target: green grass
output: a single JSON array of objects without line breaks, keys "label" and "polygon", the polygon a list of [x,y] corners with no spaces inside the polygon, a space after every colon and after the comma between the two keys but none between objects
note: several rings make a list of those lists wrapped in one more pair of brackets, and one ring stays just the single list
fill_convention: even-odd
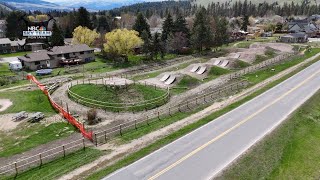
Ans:
[{"label": "green grass", "polygon": [[319,169],[320,165],[320,142],[320,91],[315,95],[292,115],[292,116],[277,129],[256,146],[233,166],[224,173],[220,179],[318,179],[320,175]]},{"label": "green grass", "polygon": [[[0,144],[2,148],[0,151],[0,157],[6,157],[21,153],[29,150],[42,144],[44,144],[54,140],[69,136],[71,133],[75,132],[76,129],[71,125],[66,122],[62,122],[51,124],[48,127],[43,124],[37,123],[32,123],[26,122],[19,125],[15,130],[10,132],[11,133],[0,132]],[[7,119],[10,121],[12,119]]]},{"label": "green grass", "polygon": [[[159,97],[165,95],[166,91],[162,89],[150,86],[146,86],[138,84],[132,85],[128,85],[127,88],[123,87],[119,88],[120,87],[114,88],[109,86],[99,85],[93,85],[86,84],[80,85],[73,86],[70,90],[80,96],[94,100],[99,101],[111,103],[138,103],[142,101],[151,100]],[[137,104],[133,107],[127,107],[121,104],[119,105],[113,104],[114,107],[99,107],[111,111],[141,111],[145,109],[151,109],[159,106],[165,103],[163,100],[159,99],[160,100],[151,104]],[[92,107],[94,106],[84,102],[79,102],[88,106]],[[94,101],[86,100],[95,103]],[[69,96],[73,99],[75,97]],[[118,106],[120,108],[114,108]],[[109,104],[104,104],[107,105]]]},{"label": "green grass", "polygon": [[7,54],[2,54],[1,53],[0,58],[12,57],[23,56],[26,54],[31,53],[31,51],[27,51],[29,52],[18,52]]},{"label": "green grass", "polygon": [[0,94],[0,98],[6,99],[10,99],[13,103],[8,109],[2,112],[0,112],[0,114],[13,113],[17,113],[21,111],[34,112],[42,112],[48,115],[56,113],[55,112],[55,111],[52,107],[48,99],[43,93],[43,92],[39,90],[36,90],[32,91],[15,91],[1,92]]},{"label": "green grass", "polygon": [[235,60],[234,68],[239,69],[245,68],[250,66],[252,64],[250,64],[246,62],[241,60],[237,60],[236,62]]},{"label": "green grass", "polygon": [[265,70],[257,71],[258,72],[248,74],[243,77],[246,81],[247,80],[252,83],[255,84],[264,80],[279,73],[280,72],[289,68],[297,64],[298,64],[306,59],[311,57],[320,52],[320,48],[315,48],[310,52],[306,52],[304,56],[301,56],[295,57],[291,60],[290,61],[286,61],[280,64],[275,66],[276,67],[271,67]]},{"label": "green grass", "polygon": [[[172,133],[167,136],[156,141],[155,143],[151,144],[144,148],[132,154],[127,156],[114,164],[107,167],[102,170],[96,172],[87,177],[88,180],[99,179],[125,166],[130,164],[147,155],[167,144],[200,127],[212,121],[216,118],[236,108],[266,91],[277,85],[303,69],[308,66],[317,61],[315,60],[311,62],[291,73],[269,84],[263,88],[255,92],[241,100],[230,105],[223,109],[213,113],[210,115],[196,122],[186,126],[177,131]],[[135,132],[135,135],[130,133],[127,137],[126,134],[123,138],[124,141],[128,141],[137,137],[144,135],[148,130],[145,128],[141,128],[142,132]],[[166,121],[166,118],[164,118],[157,123],[162,123]],[[158,129],[162,125],[157,125]],[[176,119],[170,121],[178,121]],[[309,55],[307,53],[307,58]],[[140,131],[140,129],[136,130]],[[153,129],[154,130],[157,128]]]},{"label": "green grass", "polygon": [[0,76],[13,76],[16,74],[14,73],[13,72],[9,70],[9,64],[7,63],[0,63]]},{"label": "green grass", "polygon": [[10,176],[12,177],[0,177],[1,180],[7,180],[11,179],[24,180],[30,179],[35,180],[52,180],[56,179],[78,167],[79,167],[93,161],[103,154],[101,151],[95,149],[87,148],[85,150],[80,150],[71,154],[67,155],[65,158],[60,158],[51,162],[42,165],[42,167],[37,167],[28,171],[21,173],[16,177]]},{"label": "green grass", "polygon": [[253,42],[249,41],[243,41],[245,42],[241,42],[237,44],[237,47],[240,48],[249,48],[250,46]]},{"label": "green grass", "polygon": [[170,91],[174,94],[179,94],[184,92],[190,89],[194,88],[200,84],[201,84],[202,81],[199,80],[188,75],[186,75],[172,88],[170,89],[173,91]]},{"label": "green grass", "polygon": [[205,83],[206,82],[210,81],[222,75],[227,74],[231,71],[230,70],[215,66],[214,66],[212,67],[211,67],[208,73],[208,75],[205,79]]}]

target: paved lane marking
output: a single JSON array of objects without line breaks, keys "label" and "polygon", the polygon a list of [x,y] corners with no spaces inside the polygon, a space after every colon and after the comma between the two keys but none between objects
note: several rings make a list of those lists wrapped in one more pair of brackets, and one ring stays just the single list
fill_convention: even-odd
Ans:
[{"label": "paved lane marking", "polygon": [[248,121],[268,108],[282,99],[297,89],[301,87],[308,82],[314,77],[318,75],[320,72],[320,70],[318,71],[303,81],[301,83],[285,93],[272,102],[262,108],[246,118],[234,126],[225,131],[219,135],[208,142],[199,147],[185,156],[180,159],[161,171],[149,178],[149,180],[153,180],[157,178],[163,174],[170,170],[181,163],[182,162],[191,157],[197,153],[213,143],[240,126]]}]

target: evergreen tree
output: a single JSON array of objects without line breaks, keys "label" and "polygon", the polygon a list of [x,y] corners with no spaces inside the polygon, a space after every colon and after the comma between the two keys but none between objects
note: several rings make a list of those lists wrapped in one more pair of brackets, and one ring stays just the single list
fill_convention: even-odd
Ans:
[{"label": "evergreen tree", "polygon": [[187,26],[187,23],[184,17],[179,13],[175,21],[174,22],[174,26],[173,31],[174,33],[181,32],[188,36],[190,35],[190,32]]},{"label": "evergreen tree", "polygon": [[64,36],[66,37],[64,38],[72,38],[73,34],[72,36],[72,32],[69,26],[67,26],[65,30]]},{"label": "evergreen tree", "polygon": [[200,52],[202,51],[204,47],[207,48],[209,48],[212,44],[213,40],[213,36],[211,28],[209,25],[210,24],[210,20],[205,9],[206,8],[201,8],[197,13],[195,19],[192,31],[192,43],[195,48]]},{"label": "evergreen tree", "polygon": [[98,31],[101,31],[99,32],[103,31],[110,32],[111,30],[108,22],[106,17],[103,15],[101,16],[99,16],[98,21],[98,28],[97,26]]},{"label": "evergreen tree", "polygon": [[215,23],[216,21],[216,26],[214,40],[214,44],[216,47],[221,46],[224,44],[228,43],[229,37],[227,30],[228,28],[228,21],[223,17],[219,18],[216,18]]},{"label": "evergreen tree", "polygon": [[150,27],[145,18],[142,14],[143,13],[138,13],[137,18],[134,25],[133,24],[133,29],[138,32],[139,32],[139,36],[141,37],[143,31],[147,31],[146,32],[149,36],[150,37],[151,37],[150,28]]},{"label": "evergreen tree", "polygon": [[26,25],[21,18],[24,15],[20,12],[16,11],[12,11],[7,17],[6,20],[7,24],[6,25],[6,37],[12,40],[16,39],[17,38],[22,39],[22,31],[26,30]]},{"label": "evergreen tree", "polygon": [[98,24],[98,22],[97,18],[95,14],[93,14],[91,18],[92,25],[93,29],[97,28]]},{"label": "evergreen tree", "polygon": [[247,31],[247,28],[249,24],[249,16],[245,15],[247,16],[244,16],[243,23],[241,29],[241,30],[246,31]]},{"label": "evergreen tree", "polygon": [[84,7],[80,7],[78,10],[76,17],[76,27],[80,26],[90,28],[88,29],[92,29],[92,25],[90,21],[90,15],[88,11]]},{"label": "evergreen tree", "polygon": [[152,50],[151,54],[153,58],[154,56],[157,61],[158,54],[161,52],[162,52],[160,36],[159,33],[156,32],[153,38],[152,43]]},{"label": "evergreen tree", "polygon": [[56,22],[54,22],[52,30],[52,35],[50,39],[51,43],[51,46],[63,46],[64,44],[64,39],[63,34],[59,27],[57,26]]},{"label": "evergreen tree", "polygon": [[170,13],[169,12],[163,24],[163,29],[161,37],[161,39],[164,43],[172,33],[174,28],[174,25],[172,17]]},{"label": "evergreen tree", "polygon": [[143,31],[141,37],[141,38],[144,42],[144,44],[142,46],[142,53],[144,53],[146,58],[149,59],[153,59],[153,57],[152,57],[150,52],[152,51],[152,43],[148,34],[146,31]]}]

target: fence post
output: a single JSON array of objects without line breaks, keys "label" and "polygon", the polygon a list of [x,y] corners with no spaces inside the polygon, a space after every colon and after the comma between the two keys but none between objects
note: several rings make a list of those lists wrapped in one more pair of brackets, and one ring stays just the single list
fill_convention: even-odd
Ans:
[{"label": "fence post", "polygon": [[169,106],[169,116],[171,116],[171,108]]},{"label": "fence post", "polygon": [[96,141],[95,145],[97,146],[98,144],[97,135],[98,134],[94,133],[95,137],[95,141]]},{"label": "fence post", "polygon": [[85,144],[85,140],[86,139],[82,138],[83,148],[85,152],[85,147],[86,149]]},{"label": "fence post", "polygon": [[149,127],[149,120],[148,116],[146,116],[147,120],[147,124]]},{"label": "fence post", "polygon": [[190,109],[189,105],[189,101],[187,101],[187,108]]},{"label": "fence post", "polygon": [[122,137],[122,125],[120,125],[120,134]]},{"label": "fence post", "polygon": [[196,103],[198,106],[198,97],[196,97]]},{"label": "fence post", "polygon": [[181,111],[180,106],[181,106],[180,102],[178,105],[178,109],[180,113]]},{"label": "fence post", "polygon": [[42,160],[42,154],[40,152],[39,156],[40,164],[40,168],[41,168],[43,163]]},{"label": "fence post", "polygon": [[15,165],[16,176],[18,173],[18,169],[17,162],[14,163]]},{"label": "fence post", "polygon": [[66,155],[65,152],[65,146],[63,144],[62,148],[63,146],[64,159]]},{"label": "fence post", "polygon": [[136,121],[135,119],[135,128],[137,131]]},{"label": "fence post", "polygon": [[159,121],[160,119],[161,121],[160,116],[159,110],[157,113]]},{"label": "fence post", "polygon": [[204,102],[207,103],[205,94],[203,97],[204,97]]}]

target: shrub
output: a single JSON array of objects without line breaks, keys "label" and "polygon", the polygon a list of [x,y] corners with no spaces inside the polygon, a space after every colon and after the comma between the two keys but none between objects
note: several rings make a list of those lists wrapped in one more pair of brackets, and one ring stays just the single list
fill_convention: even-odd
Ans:
[{"label": "shrub", "polygon": [[97,120],[96,122],[97,114],[97,113],[96,109],[90,109],[89,111],[88,109],[87,116],[87,121],[89,125],[91,125],[96,124]]}]

